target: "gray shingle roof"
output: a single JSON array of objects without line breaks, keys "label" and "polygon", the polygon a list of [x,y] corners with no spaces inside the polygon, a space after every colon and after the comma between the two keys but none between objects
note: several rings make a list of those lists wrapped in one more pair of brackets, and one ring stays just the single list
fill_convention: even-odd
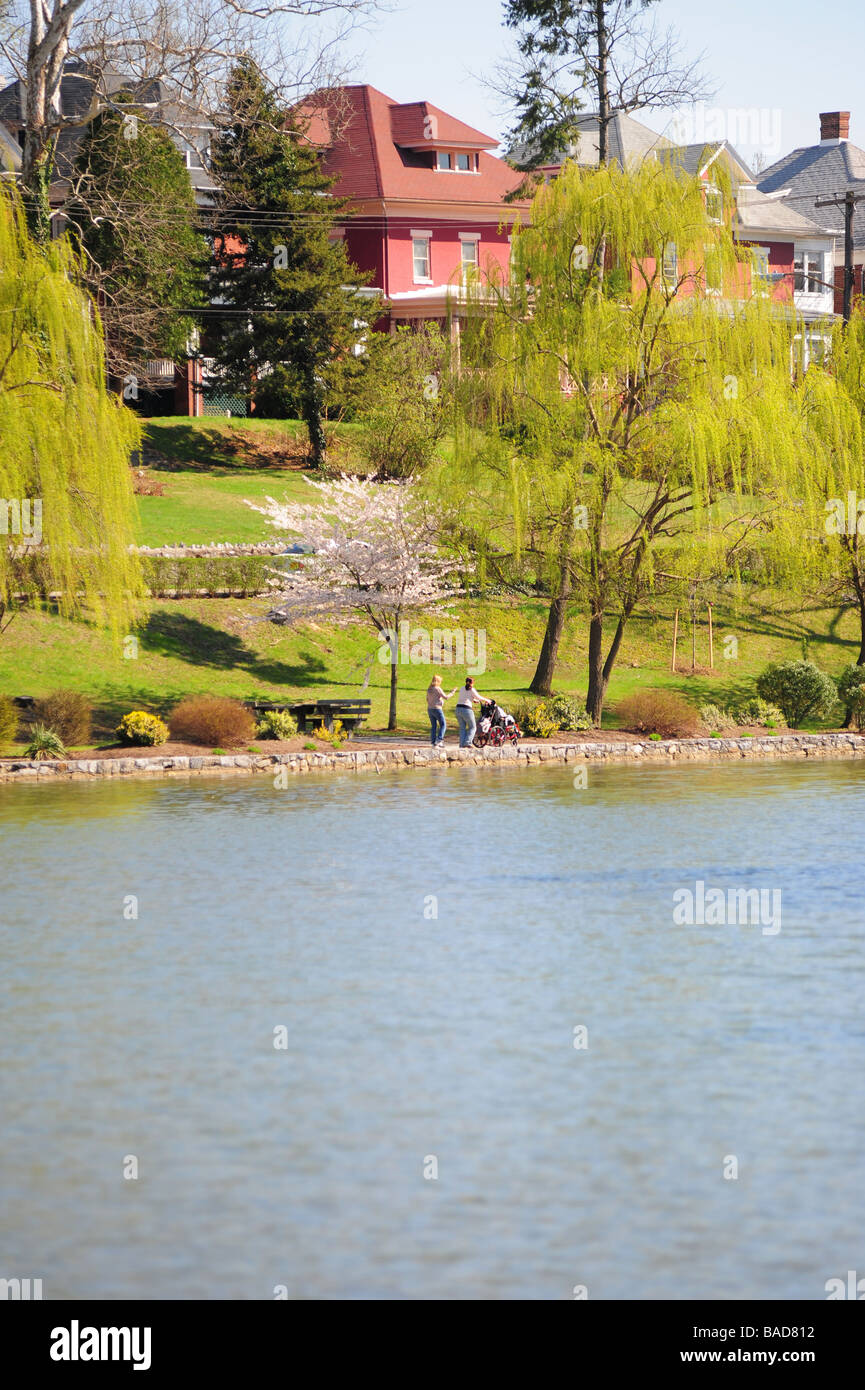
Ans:
[{"label": "gray shingle roof", "polygon": [[[607,129],[609,160],[623,167],[642,160],[655,151],[671,147],[671,140],[653,131],[625,113],[615,112],[610,119]],[[571,158],[584,167],[595,167],[598,163],[598,151],[599,127],[596,114],[588,113],[577,118],[575,123],[579,130],[577,139],[559,153],[551,163],[557,165]],[[511,152],[512,156],[518,160],[526,153],[526,146],[515,146]]]},{"label": "gray shingle roof", "polygon": [[[833,207],[816,209],[814,205],[817,199],[842,193],[851,187],[865,194],[865,151],[847,141],[836,144],[818,145],[796,149],[763,172],[758,184],[759,190],[769,193],[789,188],[790,192],[783,201],[789,206],[843,235],[844,222],[842,209]],[[865,205],[859,204],[854,215],[854,249],[865,249]]]},{"label": "gray shingle roof", "polygon": [[822,212],[816,212],[813,218],[806,215],[798,205],[790,206],[783,199],[770,198],[758,188],[743,185],[738,188],[736,207],[737,220],[742,234],[746,235],[750,229],[762,232],[775,231],[802,237],[814,237],[827,235],[828,222],[815,220],[822,217]]}]

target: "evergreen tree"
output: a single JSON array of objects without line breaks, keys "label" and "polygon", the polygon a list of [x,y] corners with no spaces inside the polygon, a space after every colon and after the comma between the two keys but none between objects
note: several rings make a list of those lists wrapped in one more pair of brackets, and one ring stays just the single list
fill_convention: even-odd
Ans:
[{"label": "evergreen tree", "polygon": [[[366,280],[348,260],[342,240],[330,237],[343,202],[330,196],[332,181],[322,173],[318,153],[304,137],[303,127],[280,103],[253,59],[245,58],[234,69],[227,90],[227,120],[214,139],[212,169],[221,191],[220,231],[216,234],[209,293],[228,313],[215,315],[210,352],[222,369],[227,383],[251,398],[254,410],[282,417],[298,410],[308,429],[312,462],[318,468],[325,459],[326,443],[323,420],[327,392],[355,360],[351,351],[363,332],[358,326],[362,306],[346,287]],[[365,303],[362,318],[375,315]]]},{"label": "evergreen tree", "polygon": [[119,109],[105,110],[94,119],[82,144],[74,193],[66,208],[74,239],[81,248],[87,285],[99,305],[105,331],[110,373],[120,377],[151,357],[186,357],[196,321],[185,310],[202,302],[208,254],[207,243],[198,229],[198,212],[184,158],[166,131],[150,122],[127,98],[120,98]]},{"label": "evergreen tree", "polygon": [[512,72],[506,76],[504,92],[516,105],[518,119],[511,135],[518,152],[518,166],[530,170],[561,156],[578,134],[585,93],[598,125],[598,164],[605,164],[609,155],[609,126],[615,113],[675,106],[696,101],[703,93],[704,83],[694,64],[683,61],[677,39],[670,33],[658,33],[653,24],[654,0],[504,0],[505,26],[517,32],[518,59]]}]

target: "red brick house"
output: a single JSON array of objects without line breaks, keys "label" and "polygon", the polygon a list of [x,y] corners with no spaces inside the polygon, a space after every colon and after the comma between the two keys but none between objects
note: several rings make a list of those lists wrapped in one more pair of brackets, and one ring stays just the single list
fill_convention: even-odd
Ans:
[{"label": "red brick house", "polygon": [[458,331],[466,267],[477,267],[480,272],[508,270],[510,226],[531,206],[527,201],[505,202],[505,196],[518,187],[523,177],[491,152],[499,142],[427,102],[398,103],[369,85],[356,85],[313,96],[300,109],[308,123],[307,138],[321,151],[324,171],[335,179],[334,195],[351,199],[350,211],[341,226],[350,259],[362,270],[371,272],[370,287],[382,292],[388,314],[376,327],[389,328],[419,320],[436,320]]}]

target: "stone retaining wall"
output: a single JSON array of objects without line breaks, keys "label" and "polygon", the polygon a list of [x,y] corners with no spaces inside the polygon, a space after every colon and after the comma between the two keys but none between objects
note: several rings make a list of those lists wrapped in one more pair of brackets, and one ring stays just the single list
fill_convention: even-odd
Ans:
[{"label": "stone retaining wall", "polygon": [[519,747],[475,749],[413,747],[327,753],[251,754],[212,756],[138,757],[37,762],[17,759],[0,759],[0,782],[82,780],[97,777],[275,773],[282,766],[290,776],[322,771],[374,771],[433,766],[451,767],[455,765],[522,767],[533,764],[602,761],[668,763],[739,759],[848,757],[865,755],[865,735],[842,733],[821,734],[791,734],[769,737],[648,741],[644,743],[594,742],[564,744],[526,743]]}]

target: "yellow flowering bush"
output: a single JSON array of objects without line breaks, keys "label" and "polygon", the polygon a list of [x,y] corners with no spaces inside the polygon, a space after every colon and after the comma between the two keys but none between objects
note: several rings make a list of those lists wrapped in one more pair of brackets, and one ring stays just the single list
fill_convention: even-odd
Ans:
[{"label": "yellow flowering bush", "polygon": [[116,730],[117,735],[122,743],[141,746],[154,746],[167,742],[169,735],[168,727],[159,717],[145,711],[137,710],[124,715]]},{"label": "yellow flowering bush", "polygon": [[343,731],[343,724],[341,720],[335,718],[332,730],[328,730],[323,724],[316,728],[313,732],[315,738],[328,743],[337,749],[341,746],[345,738]]}]

